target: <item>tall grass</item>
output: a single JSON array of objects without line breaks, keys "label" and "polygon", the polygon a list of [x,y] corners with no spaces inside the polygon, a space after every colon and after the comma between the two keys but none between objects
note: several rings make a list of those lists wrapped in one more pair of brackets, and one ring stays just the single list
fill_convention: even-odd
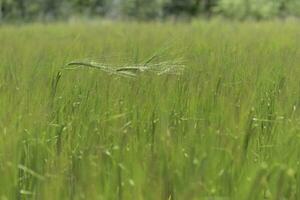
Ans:
[{"label": "tall grass", "polygon": [[[299,159],[300,103],[300,67],[300,27],[298,21],[250,22],[243,23],[220,21],[201,22],[197,21],[190,23],[126,23],[92,22],[88,23],[11,26],[0,26],[0,199],[169,199],[300,199]],[[136,66],[155,55],[160,55],[156,63],[174,61],[181,57],[185,67],[183,73],[158,75],[151,73],[143,73],[131,79],[91,68],[64,69],[66,64],[72,61],[89,59],[112,66]]]}]

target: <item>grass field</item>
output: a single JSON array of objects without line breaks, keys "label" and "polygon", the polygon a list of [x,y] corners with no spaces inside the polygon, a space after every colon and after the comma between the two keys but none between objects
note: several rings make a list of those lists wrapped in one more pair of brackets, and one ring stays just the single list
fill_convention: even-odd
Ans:
[{"label": "grass field", "polygon": [[[214,20],[209,22],[199,21],[188,23],[134,23],[90,22],[22,25],[5,25],[0,27],[0,200],[23,199],[51,200],[60,199],[125,199],[203,200],[244,199],[300,199],[300,25],[297,20],[265,22],[231,22]],[[162,62],[180,62],[184,67],[180,74],[166,73],[140,72],[129,77],[88,67],[65,67],[70,61],[84,61],[88,59],[114,67],[151,63],[160,66]]]}]

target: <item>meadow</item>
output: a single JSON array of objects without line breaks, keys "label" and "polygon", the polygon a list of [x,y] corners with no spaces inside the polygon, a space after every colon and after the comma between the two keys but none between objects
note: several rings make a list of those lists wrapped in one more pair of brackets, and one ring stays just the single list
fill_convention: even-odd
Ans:
[{"label": "meadow", "polygon": [[[201,200],[282,199],[300,199],[300,34],[299,21],[291,19],[286,21],[240,22],[221,20],[202,21],[196,20],[189,23],[153,22],[148,23],[96,21],[85,22],[15,25],[0,25],[0,200],[23,199],[51,200],[60,199],[104,199],[156,199],[174,200],[179,199]],[[131,72],[129,77],[85,66],[67,66],[71,61],[93,61],[114,67],[125,66],[146,66],[149,62],[159,67],[163,63],[176,62],[183,66],[179,73]]]}]

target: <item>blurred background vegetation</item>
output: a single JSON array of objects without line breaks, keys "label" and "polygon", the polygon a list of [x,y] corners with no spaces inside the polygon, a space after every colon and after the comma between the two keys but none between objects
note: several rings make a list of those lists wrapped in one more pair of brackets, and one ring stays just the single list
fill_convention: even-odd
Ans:
[{"label": "blurred background vegetation", "polygon": [[236,19],[244,19],[251,18],[256,20],[274,18],[276,17],[283,18],[290,16],[300,17],[300,0],[0,0],[0,22],[15,21],[33,21],[37,20],[42,21],[60,20],[69,19],[74,16],[85,17],[98,17],[118,19],[126,19],[153,20],[173,18],[174,19],[188,19],[197,16],[207,17],[216,16],[223,16]]}]

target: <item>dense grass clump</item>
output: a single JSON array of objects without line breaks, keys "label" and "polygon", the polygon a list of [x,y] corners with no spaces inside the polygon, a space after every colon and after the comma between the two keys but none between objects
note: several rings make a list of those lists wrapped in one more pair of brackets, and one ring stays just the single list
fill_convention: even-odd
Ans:
[{"label": "dense grass clump", "polygon": [[[92,22],[88,23],[14,26],[0,26],[0,199],[88,199],[248,199],[300,199],[299,149],[300,141],[300,27],[298,21],[228,23],[224,21],[197,22],[187,24],[157,23],[126,23]],[[134,73],[134,78],[118,75],[89,67],[65,67],[72,61],[90,60],[112,66],[138,66],[150,60],[152,65],[180,60],[185,69],[178,73]]]}]

